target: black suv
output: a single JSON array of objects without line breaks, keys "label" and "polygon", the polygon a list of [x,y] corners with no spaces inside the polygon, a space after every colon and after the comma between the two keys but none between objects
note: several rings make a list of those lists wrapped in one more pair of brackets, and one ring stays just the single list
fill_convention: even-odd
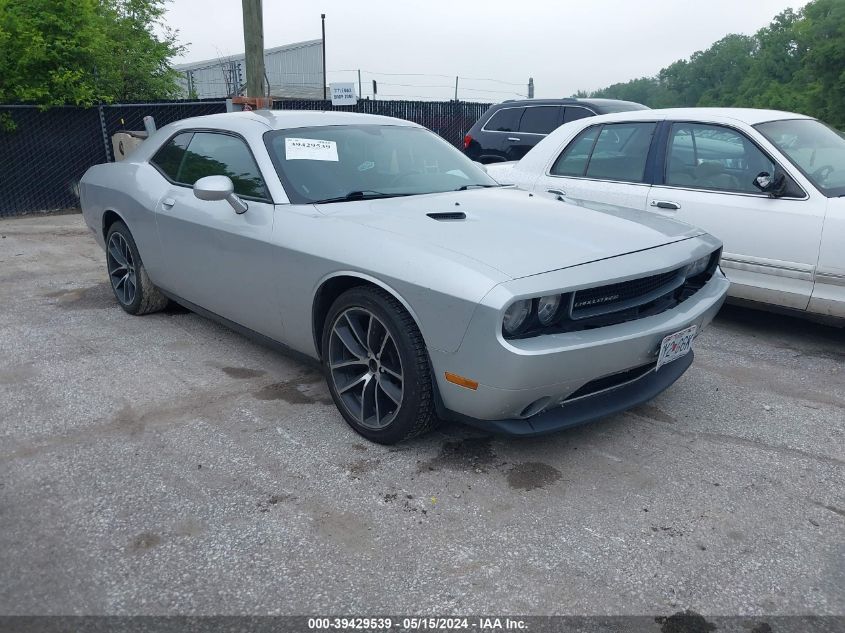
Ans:
[{"label": "black suv", "polygon": [[482,163],[489,163],[519,160],[535,145],[552,131],[564,123],[596,115],[627,111],[649,109],[644,105],[633,102],[609,99],[585,99],[568,98],[556,99],[511,100],[491,106],[471,128],[464,138],[464,153],[473,160]]}]

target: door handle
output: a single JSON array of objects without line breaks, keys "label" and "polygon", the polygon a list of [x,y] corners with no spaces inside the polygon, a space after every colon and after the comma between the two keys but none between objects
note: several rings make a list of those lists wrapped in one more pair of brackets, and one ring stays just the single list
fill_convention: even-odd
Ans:
[{"label": "door handle", "polygon": [[516,137],[507,137],[507,140],[510,141],[517,142],[521,141],[521,139]]},{"label": "door handle", "polygon": [[163,199],[161,204],[162,204],[163,209],[168,210],[174,206],[175,204],[175,199],[171,198],[167,198]]},{"label": "door handle", "polygon": [[564,191],[555,189],[549,189],[551,190],[547,190],[547,192],[559,197],[557,198],[562,200],[562,199],[566,197],[566,193]]},{"label": "door handle", "polygon": [[678,203],[670,201],[664,201],[652,200],[649,206],[656,207],[661,209],[674,210],[678,210],[682,207]]}]

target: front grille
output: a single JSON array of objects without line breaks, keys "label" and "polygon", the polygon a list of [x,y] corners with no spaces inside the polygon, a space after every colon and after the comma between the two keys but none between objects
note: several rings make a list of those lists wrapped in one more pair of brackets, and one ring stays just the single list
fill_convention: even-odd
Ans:
[{"label": "front grille", "polygon": [[576,291],[572,300],[571,318],[576,320],[620,311],[636,307],[650,302],[674,290],[682,285],[685,279],[684,275],[686,268],[680,268],[676,270],[647,277]]},{"label": "front grille", "polygon": [[551,334],[580,331],[614,325],[659,314],[676,306],[689,298],[706,285],[716,271],[721,252],[720,248],[712,253],[708,267],[698,275],[687,277],[688,266],[670,271],[636,279],[576,291],[564,294],[559,308],[551,323],[544,325],[540,324],[536,313],[537,305],[535,298],[533,307],[534,313],[521,332],[509,335],[505,332],[505,339],[522,339],[544,334]]}]

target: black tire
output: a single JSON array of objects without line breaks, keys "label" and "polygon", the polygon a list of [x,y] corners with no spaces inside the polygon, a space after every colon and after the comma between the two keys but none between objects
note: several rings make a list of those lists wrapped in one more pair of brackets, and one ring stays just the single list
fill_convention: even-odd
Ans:
[{"label": "black tire", "polygon": [[[324,325],[321,345],[323,369],[332,398],[345,420],[357,433],[374,442],[382,444],[394,444],[432,430],[438,423],[435,411],[431,370],[424,340],[412,317],[396,299],[388,293],[375,287],[364,286],[350,289],[338,297],[331,306]],[[372,331],[355,338],[356,343],[366,338],[365,348],[376,350],[381,345],[378,355],[367,363],[356,359],[361,357],[344,344],[335,327],[343,328],[345,324],[352,325],[347,316],[354,320],[363,319],[366,312],[374,317]],[[370,377],[361,381],[360,410],[355,411],[357,396],[351,391],[342,396],[339,391],[344,386],[336,384],[345,376],[338,373],[346,370],[331,369],[340,364],[337,354],[350,352],[351,378],[346,384],[353,384],[358,372],[370,373]],[[374,428],[372,421],[380,424],[378,402],[388,421],[382,427]],[[365,398],[370,398],[371,424],[361,423],[366,416]],[[397,381],[400,385],[399,405],[389,398],[389,392],[395,393]],[[401,381],[394,380],[397,363]],[[348,332],[355,332],[355,327],[347,327]],[[371,390],[368,395],[368,384],[374,384]],[[378,338],[383,331],[387,333],[383,338]],[[385,374],[386,370],[394,376]]]},{"label": "black tire", "polygon": [[169,301],[151,281],[146,271],[131,233],[126,225],[121,221],[116,221],[109,228],[106,238],[106,250],[107,272],[114,295],[122,309],[131,315],[141,315],[156,312],[165,308]]}]

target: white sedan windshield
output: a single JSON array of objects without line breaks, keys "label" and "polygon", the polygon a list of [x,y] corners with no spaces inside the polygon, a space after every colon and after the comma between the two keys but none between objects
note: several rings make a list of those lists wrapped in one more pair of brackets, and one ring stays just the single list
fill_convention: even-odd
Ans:
[{"label": "white sedan windshield", "polygon": [[498,185],[485,171],[445,141],[428,130],[407,126],[375,125],[345,125],[279,130],[265,134],[265,143],[282,182],[292,202],[301,204],[443,192],[478,187],[493,187]]},{"label": "white sedan windshield", "polygon": [[767,122],[755,126],[761,133],[784,153],[790,161],[804,173],[822,193],[829,197],[845,196],[845,139],[842,134],[816,120],[808,119],[793,119]]}]

